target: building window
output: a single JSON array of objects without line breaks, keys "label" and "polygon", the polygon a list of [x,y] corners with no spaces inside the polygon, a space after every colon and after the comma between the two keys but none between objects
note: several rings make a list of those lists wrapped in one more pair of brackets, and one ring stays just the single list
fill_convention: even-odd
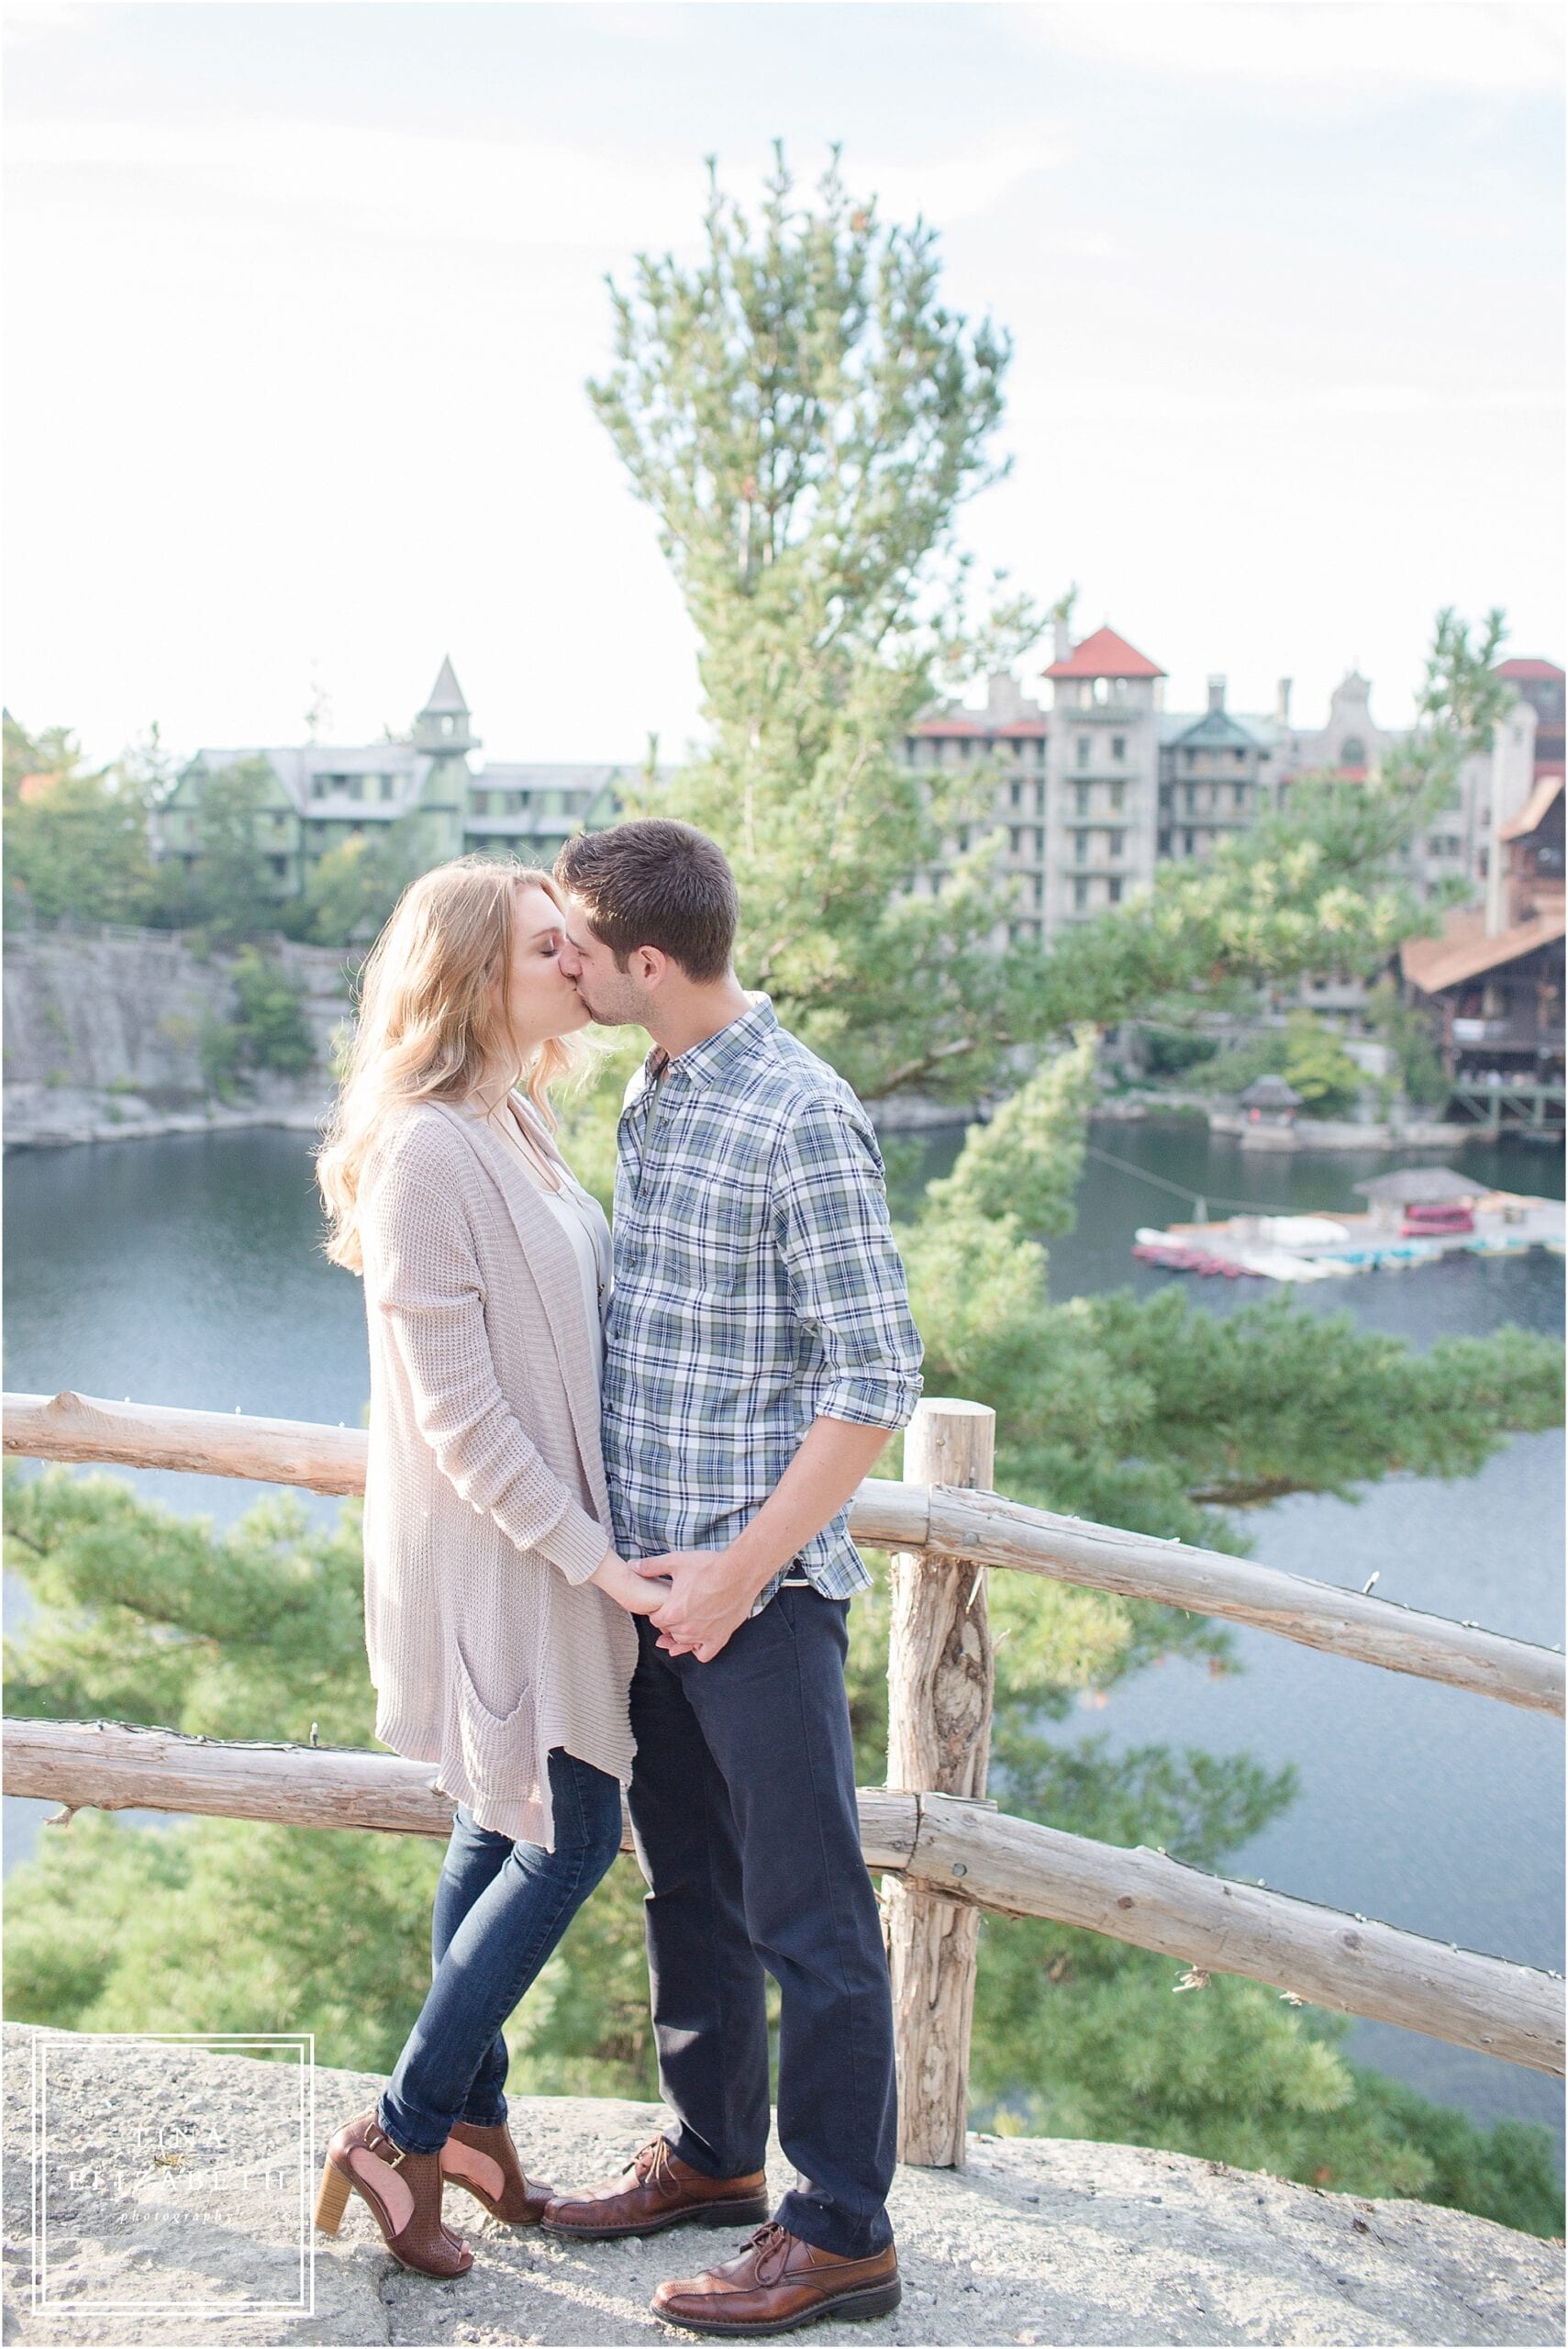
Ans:
[{"label": "building window", "polygon": [[1169,829],[1159,832],[1158,838],[1158,853],[1162,857],[1169,857],[1172,852],[1173,834]]},{"label": "building window", "polygon": [[269,860],[273,876],[280,880],[285,879],[287,875],[288,860],[285,855],[273,854]]},{"label": "building window", "polygon": [[1084,782],[1075,785],[1075,814],[1081,817],[1088,814],[1089,796],[1089,785]]},{"label": "building window", "polygon": [[1076,748],[1076,755],[1077,764],[1080,769],[1086,768],[1090,763],[1091,746],[1091,738],[1081,735],[1077,738]]},{"label": "building window", "polygon": [[1088,881],[1084,878],[1075,878],[1073,884],[1073,905],[1075,910],[1083,910],[1088,904]]},{"label": "building window", "polygon": [[1034,832],[1034,854],[1037,860],[1043,858],[1045,848],[1045,838],[1043,830],[1037,828]]},{"label": "building window", "polygon": [[1015,779],[1010,785],[1009,804],[1016,809],[1021,806],[1023,786],[1020,781]]},{"label": "building window", "polygon": [[1118,860],[1123,856],[1125,835],[1121,830],[1112,830],[1108,836],[1108,851],[1111,860]]},{"label": "building window", "polygon": [[1037,874],[1033,880],[1033,901],[1036,907],[1042,907],[1044,896],[1044,884],[1043,875]]},{"label": "building window", "polygon": [[1234,786],[1234,804],[1237,808],[1241,808],[1245,806],[1246,795],[1246,785],[1239,781]]},{"label": "building window", "polygon": [[379,778],[380,787],[380,796],[383,802],[391,802],[396,796],[396,779],[395,775],[384,774]]},{"label": "building window", "polygon": [[1122,882],[1120,876],[1112,876],[1107,883],[1107,895],[1108,902],[1113,905],[1120,903],[1122,895]]},{"label": "building window", "polygon": [[1196,803],[1196,796],[1195,787],[1190,784],[1184,786],[1184,812],[1190,815],[1195,812]]},{"label": "building window", "polygon": [[1162,813],[1169,812],[1172,807],[1173,794],[1172,785],[1168,784],[1162,784],[1159,790],[1159,807]]},{"label": "building window", "polygon": [[1035,805],[1036,814],[1044,815],[1046,786],[1042,778],[1036,784]]},{"label": "building window", "polygon": [[440,732],[444,735],[450,736],[453,733],[455,726],[455,718],[450,715],[442,715],[440,721]]},{"label": "building window", "polygon": [[1233,753],[1234,760],[1239,763],[1244,763],[1247,755],[1244,748],[1237,747]]},{"label": "building window", "polygon": [[1009,830],[1010,852],[1016,858],[1022,853],[1022,832],[1019,828],[1014,827]]},{"label": "building window", "polygon": [[1080,831],[1075,835],[1074,847],[1074,859],[1078,863],[1087,863],[1089,837],[1086,831]]},{"label": "building window", "polygon": [[1113,810],[1119,812],[1123,808],[1125,801],[1125,785],[1119,781],[1113,783],[1111,788],[1111,804]]},{"label": "building window", "polygon": [[1124,761],[1126,754],[1126,737],[1118,735],[1112,738],[1111,750],[1113,760],[1119,762]]},{"label": "building window", "polygon": [[326,796],[328,789],[328,776],[319,773],[314,773],[311,777],[310,795],[313,799],[318,799]]},{"label": "building window", "polygon": [[1184,830],[1183,836],[1183,853],[1190,858],[1195,853],[1195,833],[1191,830]]},{"label": "building window", "polygon": [[1194,750],[1189,748],[1184,751],[1183,755],[1186,768],[1190,771],[1195,769],[1198,762],[1198,753]]},{"label": "building window", "polygon": [[1340,760],[1341,766],[1351,768],[1366,766],[1365,746],[1361,738],[1350,737],[1345,740],[1341,747]]}]

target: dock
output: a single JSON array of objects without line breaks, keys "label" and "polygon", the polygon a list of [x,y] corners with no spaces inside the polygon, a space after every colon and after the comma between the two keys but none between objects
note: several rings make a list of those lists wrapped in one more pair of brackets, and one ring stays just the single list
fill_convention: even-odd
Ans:
[{"label": "dock", "polygon": [[1288,1283],[1339,1278],[1373,1271],[1402,1271],[1456,1252],[1496,1256],[1520,1255],[1538,1246],[1562,1256],[1564,1251],[1564,1203],[1530,1195],[1492,1190],[1476,1197],[1472,1206],[1473,1230],[1403,1236],[1399,1222],[1377,1211],[1291,1215],[1238,1214],[1218,1221],[1139,1228],[1131,1252],[1139,1260],[1165,1269],[1228,1278],[1254,1277]]}]

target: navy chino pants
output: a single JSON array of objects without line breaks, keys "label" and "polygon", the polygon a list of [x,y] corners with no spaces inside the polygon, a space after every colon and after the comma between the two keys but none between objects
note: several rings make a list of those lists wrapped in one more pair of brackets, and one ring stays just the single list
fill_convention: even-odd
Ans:
[{"label": "navy chino pants", "polygon": [[639,1656],[630,1695],[637,1753],[628,1801],[639,1864],[648,1881],[646,1931],[662,2087],[679,2124],[670,2139],[675,2154],[706,2176],[728,2178],[762,2168],[770,2118],[764,1972],[780,1985],[778,2127],[782,2147],[800,2176],[774,2215],[788,2231],[834,2256],[865,2257],[893,2240],[884,2205],[895,2162],[895,2096],[890,1988],[876,1903],[861,1851],[844,1667],[848,1605],[807,1588],[784,1587],[706,1664],[659,1650],[655,1627],[639,1617]]}]

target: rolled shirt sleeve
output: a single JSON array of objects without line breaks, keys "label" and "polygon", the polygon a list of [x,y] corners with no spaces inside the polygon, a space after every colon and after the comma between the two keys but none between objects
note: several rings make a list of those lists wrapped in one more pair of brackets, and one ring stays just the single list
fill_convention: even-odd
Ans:
[{"label": "rolled shirt sleeve", "polygon": [[802,1104],[779,1140],[771,1171],[770,1201],[774,1236],[795,1313],[821,1346],[822,1365],[810,1381],[806,1397],[815,1416],[893,1430],[906,1424],[920,1396],[922,1346],[910,1312],[905,1272],[891,1230],[881,1155],[868,1119],[848,1102],[824,1097]]}]

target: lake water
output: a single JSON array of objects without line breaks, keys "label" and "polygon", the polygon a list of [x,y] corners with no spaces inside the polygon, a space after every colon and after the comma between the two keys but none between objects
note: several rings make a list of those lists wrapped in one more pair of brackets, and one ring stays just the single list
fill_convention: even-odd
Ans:
[{"label": "lake water", "polygon": [[[6,1163],[6,1386],[39,1393],[72,1386],[116,1398],[359,1424],[368,1388],[360,1284],[324,1260],[304,1139],[261,1131],[16,1154]],[[1300,1896],[1535,1965],[1562,1969],[1562,1726],[1555,1720],[1241,1630],[1234,1636],[1241,1673],[1219,1678],[1184,1662],[1153,1669],[1062,1725],[1059,1735],[1103,1735],[1113,1750],[1161,1742],[1295,1762],[1302,1786],[1295,1804],[1226,1865]],[[1370,1488],[1357,1504],[1302,1496],[1251,1513],[1251,1555],[1285,1569],[1359,1589],[1375,1568],[1381,1595],[1545,1644],[1562,1641],[1562,1448],[1558,1435],[1513,1438],[1478,1476],[1451,1483],[1399,1476]],[[1074,1233],[1051,1246],[1051,1287],[1058,1298],[1126,1285],[1144,1293],[1173,1278],[1129,1258],[1135,1227],[1191,1213],[1150,1176],[1221,1199],[1298,1211],[1354,1207],[1352,1184],[1393,1163],[1376,1156],[1251,1154],[1199,1128],[1096,1124],[1090,1160]],[[1439,1265],[1302,1288],[1300,1303],[1425,1345],[1442,1334],[1562,1327],[1562,1264],[1540,1251],[1520,1260],[1451,1257]],[[1510,2113],[1562,2130],[1562,2088],[1540,2076],[1382,2025],[1357,2023],[1351,2052],[1485,2120]],[[260,1489],[219,1479],[123,1471],[132,1483],[183,1510],[231,1520]],[[1562,1197],[1562,1158],[1544,1151],[1473,1146],[1461,1163],[1488,1183]],[[7,1863],[31,1850],[47,1805],[7,1800]],[[1219,1314],[1267,1291],[1262,1282],[1192,1281],[1194,1297]],[[951,1161],[957,1137],[933,1137],[922,1152],[928,1174]]]}]

